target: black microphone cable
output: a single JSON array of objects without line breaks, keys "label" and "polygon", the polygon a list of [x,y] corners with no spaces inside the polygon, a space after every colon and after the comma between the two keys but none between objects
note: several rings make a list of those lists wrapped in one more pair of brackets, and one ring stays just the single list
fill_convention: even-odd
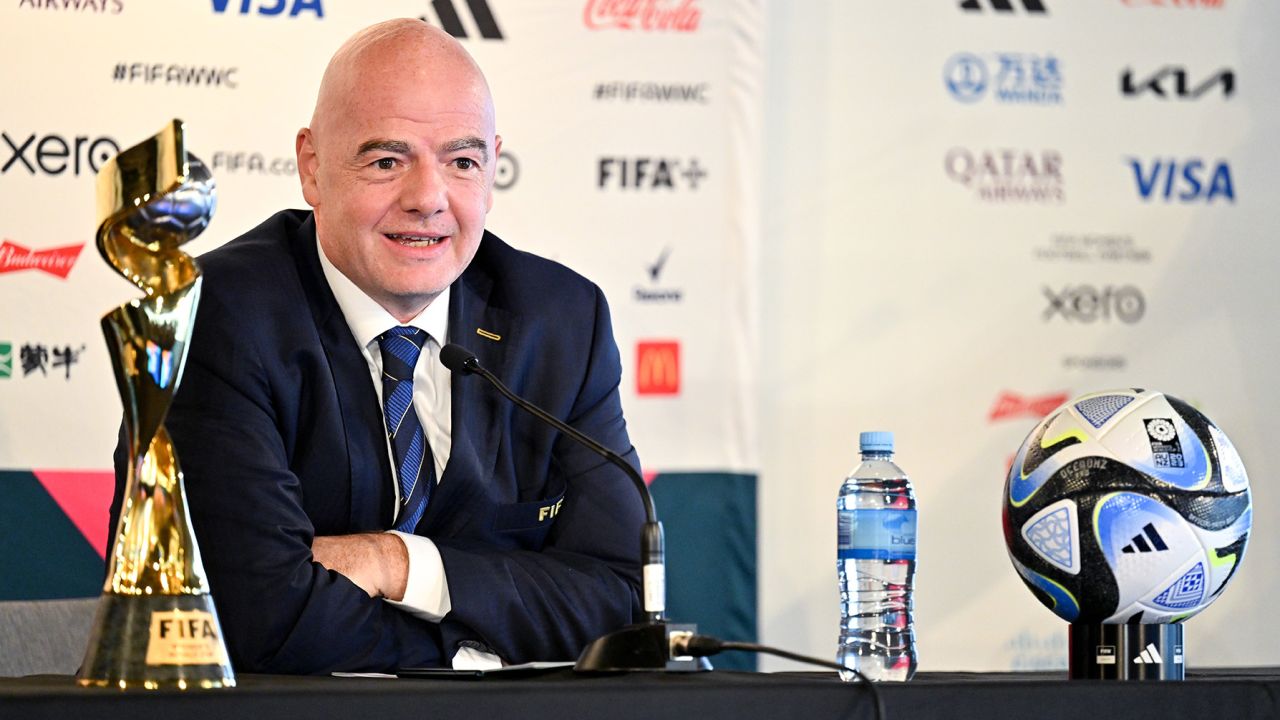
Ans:
[{"label": "black microphone cable", "polygon": [[[621,469],[634,483],[644,502],[647,521],[642,536],[642,563],[646,568],[653,567],[664,574],[665,556],[662,528],[657,519],[652,497],[640,474],[619,455],[515,393],[480,364],[473,352],[450,342],[441,349],[439,360],[452,372],[480,375],[505,397],[515,404],[603,457]],[[771,654],[796,661],[842,671],[850,671],[866,685],[874,704],[877,720],[886,720],[883,703],[877,687],[863,673],[836,663],[759,644],[720,640],[714,637],[676,630],[669,633],[668,660],[681,656],[704,657],[714,655],[725,650],[733,650]],[[646,620],[652,624],[664,624],[665,597],[655,597],[658,607],[650,610],[649,588],[645,587]],[[665,578],[658,583],[665,596]]]},{"label": "black microphone cable", "polygon": [[692,634],[683,636],[673,633],[671,644],[673,655],[686,655],[696,657],[708,657],[727,650],[733,650],[769,654],[795,661],[836,670],[841,672],[850,671],[859,679],[869,692],[874,706],[876,720],[887,720],[882,698],[876,684],[859,671],[830,661],[755,643],[722,640],[713,636]]},{"label": "black microphone cable", "polygon": [[451,372],[479,375],[511,402],[607,460],[626,474],[636,488],[642,500],[646,517],[641,539],[641,560],[646,580],[642,582],[642,598],[648,624],[665,623],[665,544],[662,526],[658,519],[652,496],[639,472],[618,454],[512,391],[496,376],[481,365],[475,354],[460,345],[448,343],[441,349],[439,359]]}]

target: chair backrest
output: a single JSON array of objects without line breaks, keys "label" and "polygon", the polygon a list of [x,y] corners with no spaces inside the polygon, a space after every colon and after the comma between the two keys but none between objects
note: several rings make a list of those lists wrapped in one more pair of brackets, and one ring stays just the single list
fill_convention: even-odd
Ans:
[{"label": "chair backrest", "polygon": [[0,676],[19,676],[33,674],[74,674],[83,660],[98,598],[85,599],[12,601],[0,602]]}]

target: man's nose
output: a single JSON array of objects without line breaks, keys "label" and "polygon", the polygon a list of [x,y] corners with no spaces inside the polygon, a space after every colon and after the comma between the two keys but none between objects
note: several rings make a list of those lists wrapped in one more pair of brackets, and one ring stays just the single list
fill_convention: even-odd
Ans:
[{"label": "man's nose", "polygon": [[416,213],[428,216],[444,210],[448,208],[447,186],[440,168],[433,163],[422,163],[413,168],[404,179],[400,195],[400,205],[402,210],[409,213]]}]

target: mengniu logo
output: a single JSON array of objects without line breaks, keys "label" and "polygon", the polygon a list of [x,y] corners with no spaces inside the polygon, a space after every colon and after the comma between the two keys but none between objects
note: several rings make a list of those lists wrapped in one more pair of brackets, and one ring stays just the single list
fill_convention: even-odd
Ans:
[{"label": "mengniu logo", "polygon": [[1160,200],[1167,202],[1189,203],[1200,202],[1208,204],[1219,198],[1231,203],[1236,201],[1229,163],[1222,160],[1207,162],[1197,158],[1181,160],[1170,158],[1156,159],[1146,163],[1138,158],[1129,158],[1128,162],[1133,172],[1138,193],[1143,201]]},{"label": "mengniu logo", "polygon": [[1130,68],[1126,68],[1121,75],[1121,91],[1124,96],[1134,98],[1149,95],[1162,99],[1196,100],[1220,86],[1223,99],[1229,99],[1235,92],[1235,74],[1231,69],[1225,68],[1194,83],[1190,82],[1187,70],[1180,66],[1166,65],[1148,76],[1139,76]]},{"label": "mengniu logo", "polygon": [[[467,39],[471,36],[464,24],[455,4],[455,0],[432,0],[431,4],[433,13],[438,21],[440,28],[453,37],[460,39]],[[503,40],[504,37],[486,0],[467,0],[466,4],[479,37],[489,40]],[[427,15],[418,18],[430,24],[431,20]]]},{"label": "mengniu logo", "polygon": [[65,280],[83,248],[83,243],[44,250],[34,251],[6,239],[0,245],[0,274],[25,270],[40,270]]},{"label": "mengniu logo", "polygon": [[25,7],[34,9],[90,12],[102,14],[118,14],[123,11],[123,0],[19,0],[18,9]]},{"label": "mengniu logo", "polygon": [[289,17],[295,17],[304,12],[313,13],[317,19],[323,18],[324,14],[321,0],[211,0],[214,13],[223,14],[229,10],[240,15],[247,15],[253,13],[264,16],[278,16],[287,13]]},{"label": "mengniu logo", "polygon": [[25,169],[29,175],[60,175],[66,171],[77,177],[86,168],[96,174],[105,162],[120,152],[120,148],[112,138],[104,136],[94,139],[84,135],[67,138],[55,133],[41,136],[37,133],[30,133],[25,138],[19,133],[11,136],[8,131],[0,131],[0,159],[6,151],[8,156],[0,166],[0,175]]},{"label": "mengniu logo", "polygon": [[702,13],[697,0],[587,0],[583,14],[584,25],[591,30],[660,31],[693,32],[698,30]]},{"label": "mengniu logo", "polygon": [[1026,396],[1010,391],[1002,391],[998,397],[989,414],[989,422],[1025,417],[1036,419],[1041,419],[1068,400],[1070,396],[1068,392],[1058,392],[1035,396]]},{"label": "mengniu logo", "polygon": [[[86,347],[83,343],[76,349],[69,345],[59,346],[50,346],[43,343],[23,343],[19,349],[19,360],[23,379],[37,372],[43,378],[50,378],[50,370],[54,371],[52,377],[57,377],[61,374],[64,380],[69,381],[72,367],[79,362]],[[0,379],[8,379],[13,377],[13,343],[8,341],[0,341]]]},{"label": "mengniu logo", "polygon": [[[1015,13],[1015,3],[1010,0],[963,0],[960,4],[961,9],[971,12],[980,12],[984,10],[984,4],[988,4],[993,11],[1003,13]],[[1039,0],[1021,0],[1021,4],[1027,14],[1048,14],[1044,4]]]},{"label": "mengniu logo", "polygon": [[680,346],[678,341],[641,341],[637,343],[636,366],[636,395],[658,395],[673,396],[679,394],[681,377],[680,356]]},{"label": "mengniu logo", "polygon": [[661,188],[675,190],[678,186],[696,190],[707,174],[695,157],[685,161],[673,158],[637,157],[601,157],[598,161],[597,185],[599,189],[614,188],[628,190],[655,190]]},{"label": "mengniu logo", "polygon": [[1032,105],[1050,105],[1063,103],[1063,76],[1060,62],[1057,56],[1003,52],[985,56],[959,52],[946,61],[943,72],[945,87],[956,100],[966,103],[975,103],[989,96],[1002,103]]}]

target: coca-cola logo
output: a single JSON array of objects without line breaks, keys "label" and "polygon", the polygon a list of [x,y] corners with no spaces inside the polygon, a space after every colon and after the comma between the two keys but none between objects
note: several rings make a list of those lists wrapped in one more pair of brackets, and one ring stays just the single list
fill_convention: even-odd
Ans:
[{"label": "coca-cola logo", "polygon": [[1003,391],[998,397],[989,414],[989,422],[995,422],[1001,420],[1025,416],[1040,419],[1068,400],[1070,395],[1066,392],[1051,393],[1039,396],[1025,396],[1009,391]]},{"label": "coca-cola logo", "polygon": [[0,246],[0,274],[24,270],[40,270],[66,280],[84,245],[72,245],[38,251],[34,251],[6,239]]},{"label": "coca-cola logo", "polygon": [[626,30],[695,32],[698,28],[702,13],[697,0],[588,0],[584,10],[584,22],[587,28],[593,30],[619,29]]}]

